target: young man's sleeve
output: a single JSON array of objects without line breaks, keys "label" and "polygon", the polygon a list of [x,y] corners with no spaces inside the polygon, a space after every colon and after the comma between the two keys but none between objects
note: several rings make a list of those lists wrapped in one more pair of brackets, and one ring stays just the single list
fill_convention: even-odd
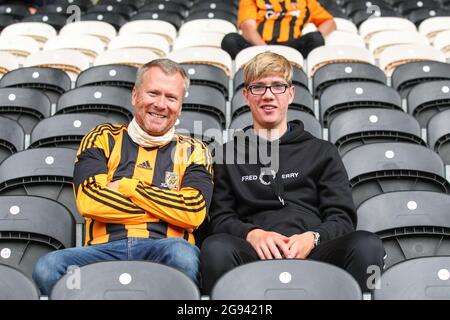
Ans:
[{"label": "young man's sleeve", "polygon": [[255,0],[241,0],[239,4],[238,14],[238,18],[237,25],[239,29],[241,23],[248,19],[255,20],[257,19],[257,8]]},{"label": "young man's sleeve", "polygon": [[317,27],[325,21],[333,18],[333,16],[315,0],[310,0],[308,1],[311,17],[311,18],[310,22],[315,24]]},{"label": "young man's sleeve", "polygon": [[125,195],[134,203],[145,210],[165,221],[173,225],[187,229],[196,229],[203,222],[209,208],[211,200],[213,186],[212,175],[211,156],[208,148],[199,142],[191,155],[190,163],[184,175],[180,190],[170,190],[164,189],[151,185],[147,185],[135,179],[122,178],[119,185],[119,192]]},{"label": "young man's sleeve", "polygon": [[346,234],[355,230],[357,221],[356,208],[355,208],[346,170],[336,147],[331,146],[325,154],[325,164],[318,182],[320,204],[319,209],[323,219],[323,223],[319,227],[311,231],[316,231],[320,233],[321,237],[321,241],[325,241],[333,239]]},{"label": "young man's sleeve", "polygon": [[118,192],[111,189],[106,186],[108,182],[108,173],[107,164],[110,152],[109,144],[110,136],[115,129],[110,125],[100,125],[95,128],[84,137],[81,143],[78,151],[74,169],[74,189],[77,207],[81,215],[87,218],[91,218],[105,223],[126,224],[136,224],[143,223],[146,216],[145,211],[134,204],[126,197]]}]

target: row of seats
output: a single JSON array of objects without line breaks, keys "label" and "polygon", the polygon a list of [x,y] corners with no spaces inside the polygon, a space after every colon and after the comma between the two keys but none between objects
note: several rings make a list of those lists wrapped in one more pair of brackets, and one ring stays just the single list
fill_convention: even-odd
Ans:
[{"label": "row of seats", "polygon": [[[359,286],[353,277],[343,270],[329,264],[308,260],[269,260],[250,263],[231,270],[220,278],[213,288],[210,299],[215,300],[361,300],[363,296]],[[160,264],[142,261],[118,261],[96,263],[73,270],[56,283],[50,295],[50,300],[200,300],[201,296],[199,290],[192,280],[176,269]],[[380,275],[379,271],[374,270],[372,299],[377,300],[449,300],[450,274],[449,269],[450,257],[426,257],[414,259],[399,264]],[[0,265],[0,300],[38,300],[39,292],[34,283],[26,276],[15,269]],[[174,290],[173,283],[178,284]]]}]

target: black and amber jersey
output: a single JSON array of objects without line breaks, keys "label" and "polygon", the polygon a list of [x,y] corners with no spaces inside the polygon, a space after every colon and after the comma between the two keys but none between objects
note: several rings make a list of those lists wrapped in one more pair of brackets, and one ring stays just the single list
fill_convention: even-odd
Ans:
[{"label": "black and amber jersey", "polygon": [[250,19],[256,20],[258,31],[265,42],[272,43],[278,43],[296,39],[302,35],[303,28],[309,23],[313,23],[317,26],[329,19],[334,17],[327,11],[315,0],[240,0],[238,15],[238,28],[243,21]]},{"label": "black and amber jersey", "polygon": [[[90,131],[82,140],[77,155],[74,172],[74,188],[77,206],[81,215],[85,217],[86,245],[103,243],[130,237],[149,238],[182,237],[191,243],[195,243],[192,232],[203,222],[210,204],[212,193],[212,175],[211,156],[206,146],[198,140],[187,136],[176,135],[170,143],[162,147],[148,148],[141,147],[132,141],[127,132],[127,126],[121,125],[102,124]],[[118,192],[107,187],[107,182],[120,180]]]}]

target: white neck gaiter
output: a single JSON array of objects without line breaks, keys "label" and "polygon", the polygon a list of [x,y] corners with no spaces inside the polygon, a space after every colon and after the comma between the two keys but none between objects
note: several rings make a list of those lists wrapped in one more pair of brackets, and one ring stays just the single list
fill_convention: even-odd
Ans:
[{"label": "white neck gaiter", "polygon": [[138,124],[134,117],[133,120],[129,123],[128,128],[128,134],[132,140],[140,146],[145,148],[154,147],[159,147],[168,144],[174,138],[175,129],[173,126],[168,132],[161,136],[152,136],[146,133]]}]

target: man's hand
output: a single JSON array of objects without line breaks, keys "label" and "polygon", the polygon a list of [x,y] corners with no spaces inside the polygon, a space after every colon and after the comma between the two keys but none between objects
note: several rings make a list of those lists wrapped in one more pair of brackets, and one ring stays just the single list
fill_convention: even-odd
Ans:
[{"label": "man's hand", "polygon": [[283,257],[290,258],[292,257],[287,244],[289,240],[289,238],[285,236],[278,233],[274,232],[265,231],[261,229],[252,229],[247,235],[246,240],[250,243],[257,253],[261,260],[270,259],[282,259]]},{"label": "man's hand", "polygon": [[115,191],[118,191],[119,190],[119,186],[120,180],[118,180],[111,182],[107,183],[107,185],[106,186],[111,189]]},{"label": "man's hand", "polygon": [[302,259],[307,258],[310,253],[315,246],[314,241],[314,234],[309,231],[301,234],[294,235],[290,237],[287,244],[289,248],[291,254],[291,258]]}]

